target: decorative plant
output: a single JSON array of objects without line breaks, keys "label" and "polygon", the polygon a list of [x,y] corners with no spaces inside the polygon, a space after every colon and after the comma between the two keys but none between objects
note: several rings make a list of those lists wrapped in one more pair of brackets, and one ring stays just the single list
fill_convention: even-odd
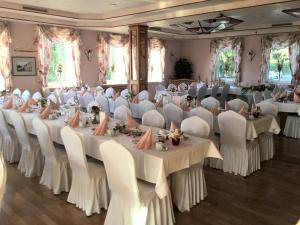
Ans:
[{"label": "decorative plant", "polygon": [[283,68],[288,61],[288,59],[286,55],[285,56],[284,52],[279,49],[280,50],[275,49],[277,50],[273,50],[272,54],[272,58],[275,60],[275,64],[278,75],[278,79],[280,80],[281,78]]},{"label": "decorative plant", "polygon": [[175,78],[178,79],[190,79],[193,73],[192,64],[185,58],[180,58],[175,64]]},{"label": "decorative plant", "polygon": [[249,87],[242,87],[242,93],[244,94],[249,91],[255,91],[262,92],[266,90],[273,91],[275,87],[275,85],[274,84],[264,85],[266,84],[263,84],[259,85],[253,85]]},{"label": "decorative plant", "polygon": [[219,72],[220,74],[224,74],[224,77],[230,77],[233,73],[234,68],[233,63],[233,54],[232,50],[224,50],[226,51],[221,51],[219,54]]}]

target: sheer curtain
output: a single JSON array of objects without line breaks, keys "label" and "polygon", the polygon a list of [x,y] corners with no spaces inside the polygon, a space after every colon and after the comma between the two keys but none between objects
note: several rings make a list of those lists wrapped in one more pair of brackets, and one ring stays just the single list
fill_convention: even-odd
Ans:
[{"label": "sheer curtain", "polygon": [[165,61],[165,48],[164,43],[163,41],[156,38],[151,38],[150,40],[149,38],[148,55],[148,71],[151,70],[150,66],[151,56],[151,52],[152,50],[157,51],[159,51],[160,57],[160,65],[159,65],[162,73],[161,76],[161,81],[165,80],[164,79],[164,75]]},{"label": "sheer curtain", "polygon": [[106,82],[106,74],[109,69],[110,47],[110,46],[123,47],[124,55],[123,53],[123,58],[125,66],[125,71],[127,78],[128,81],[129,79],[129,36],[127,35],[115,34],[109,33],[105,33],[101,32],[98,36],[98,56],[99,76],[99,80],[100,84],[105,84]]},{"label": "sheer curtain", "polygon": [[0,21],[0,76],[2,76],[4,81],[5,87],[5,89],[10,89],[12,85],[10,71],[11,73],[11,68],[10,49],[9,51],[11,41],[10,32],[9,34],[8,26],[7,22]]},{"label": "sheer curtain", "polygon": [[210,44],[211,60],[211,72],[212,70],[211,80],[214,80],[216,77],[215,65],[216,65],[218,55],[218,51],[221,49],[228,48],[232,49],[233,53],[234,68],[234,72],[236,77],[235,80],[236,85],[240,82],[241,74],[241,67],[242,55],[243,47],[242,42],[243,44],[243,38],[241,37],[231,37],[229,38],[213,39]]},{"label": "sheer curtain", "polygon": [[57,27],[42,25],[37,25],[36,45],[38,50],[37,55],[38,67],[40,80],[43,86],[47,86],[47,76],[51,55],[50,50],[51,52],[51,47],[52,43],[57,42],[68,42],[72,44],[72,56],[74,63],[76,78],[77,85],[81,84],[80,71],[80,44],[81,42],[80,37],[80,33],[78,30],[66,28]]}]

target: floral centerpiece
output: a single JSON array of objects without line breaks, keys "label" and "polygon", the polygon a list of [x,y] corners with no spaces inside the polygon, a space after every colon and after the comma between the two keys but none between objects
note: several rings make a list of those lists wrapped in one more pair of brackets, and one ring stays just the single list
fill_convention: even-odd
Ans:
[{"label": "floral centerpiece", "polygon": [[186,99],[187,101],[188,107],[191,107],[192,106],[193,98],[191,95],[187,95]]},{"label": "floral centerpiece", "polygon": [[275,87],[275,85],[273,84],[257,84],[259,85],[254,85],[247,87],[242,87],[242,94],[244,94],[249,91],[255,91],[262,92],[266,90],[273,91]]},{"label": "floral centerpiece", "polygon": [[183,137],[183,134],[179,129],[175,129],[171,131],[170,132],[168,135],[168,139],[169,137],[172,141],[172,144],[175,145],[179,145],[180,141],[180,139],[184,138]]},{"label": "floral centerpiece", "polygon": [[99,112],[101,111],[100,108],[100,107],[94,105],[94,107],[93,105],[91,109],[92,117],[92,124],[96,124],[99,123]]},{"label": "floral centerpiece", "polygon": [[132,91],[128,91],[127,97],[126,95],[127,100],[132,101],[135,96],[134,92]]},{"label": "floral centerpiece", "polygon": [[47,104],[47,99],[45,98],[42,98],[38,99],[37,103],[40,108],[45,108]]}]

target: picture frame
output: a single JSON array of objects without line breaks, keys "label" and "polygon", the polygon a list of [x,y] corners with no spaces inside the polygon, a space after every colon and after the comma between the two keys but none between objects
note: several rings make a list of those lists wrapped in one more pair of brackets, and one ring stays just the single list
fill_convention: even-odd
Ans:
[{"label": "picture frame", "polygon": [[13,56],[12,59],[12,75],[15,76],[35,76],[37,75],[36,64],[36,58],[34,57],[19,57]]}]

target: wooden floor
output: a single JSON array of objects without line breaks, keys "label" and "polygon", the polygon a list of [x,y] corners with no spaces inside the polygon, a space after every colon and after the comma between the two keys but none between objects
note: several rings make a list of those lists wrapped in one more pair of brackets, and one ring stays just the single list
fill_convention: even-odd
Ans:
[{"label": "wooden floor", "polygon": [[[246,178],[232,175],[213,169],[205,168],[205,173],[208,191],[208,197],[188,213],[179,213],[175,208],[176,225],[224,225],[295,225],[300,218],[300,140],[291,139],[280,136],[275,138],[276,153],[275,158],[269,162],[263,163],[261,170]],[[87,225],[92,224],[103,225],[106,213],[103,209],[101,214],[88,217],[80,210],[65,201],[68,194],[55,196],[43,186],[38,184],[40,179],[29,179],[21,176],[15,165],[8,165],[8,182],[5,196],[0,215],[0,225],[41,225],[45,224],[50,225]]]}]

